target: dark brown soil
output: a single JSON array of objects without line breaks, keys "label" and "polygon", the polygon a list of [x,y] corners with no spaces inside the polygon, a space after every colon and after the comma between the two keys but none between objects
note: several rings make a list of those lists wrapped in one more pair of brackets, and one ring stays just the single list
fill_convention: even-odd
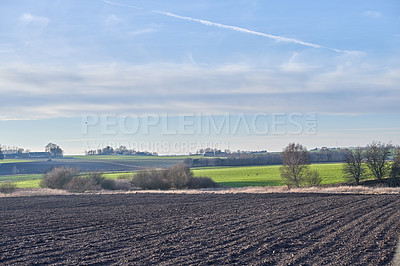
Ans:
[{"label": "dark brown soil", "polygon": [[203,265],[207,264],[298,265],[385,265],[390,263],[394,255],[400,229],[400,195],[386,195],[290,194],[166,194],[141,194],[49,196],[10,198],[0,198],[0,261],[1,265],[44,263],[73,265],[78,264],[162,264],[167,265],[190,264]]}]

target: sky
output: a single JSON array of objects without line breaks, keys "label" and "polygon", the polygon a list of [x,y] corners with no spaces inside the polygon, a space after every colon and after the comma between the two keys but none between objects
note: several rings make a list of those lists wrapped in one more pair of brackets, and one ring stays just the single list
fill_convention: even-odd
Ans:
[{"label": "sky", "polygon": [[83,154],[85,150],[96,149],[109,145],[152,151],[162,154],[186,154],[206,147],[235,150],[259,150],[280,151],[290,142],[298,142],[310,149],[323,146],[332,147],[364,146],[375,140],[400,145],[400,2],[396,0],[371,1],[263,0],[198,1],[60,0],[3,0],[0,4],[0,144],[42,151],[47,143],[52,142],[61,146],[67,154]]}]

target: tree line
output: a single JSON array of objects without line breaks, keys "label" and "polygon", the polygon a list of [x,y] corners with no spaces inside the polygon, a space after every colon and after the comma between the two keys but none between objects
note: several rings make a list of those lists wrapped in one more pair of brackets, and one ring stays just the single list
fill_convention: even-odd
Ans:
[{"label": "tree line", "polygon": [[[345,150],[343,173],[348,179],[359,185],[361,180],[371,176],[382,183],[385,178],[389,176],[389,185],[396,186],[400,186],[400,146],[395,147],[389,143],[385,143],[374,141],[364,148],[360,147]],[[322,180],[318,172],[310,170],[310,158],[306,148],[300,144],[290,143],[284,150],[281,155],[282,161],[282,165],[280,168],[281,175],[288,187],[299,187],[307,185],[319,185]],[[393,149],[393,162],[389,162],[389,157]],[[367,169],[369,169],[371,174],[367,175]]]},{"label": "tree line", "polygon": [[[185,159],[185,163],[192,167],[198,167],[221,166],[238,166],[261,165],[279,165],[283,163],[283,158],[280,153],[232,153],[227,155],[227,157],[221,158],[189,158]],[[306,152],[308,162],[315,163],[342,162],[346,161],[345,160],[347,150],[343,149],[333,150],[323,149],[319,151]]]},{"label": "tree line", "polygon": [[[395,186],[400,185],[400,146],[394,147],[389,143],[385,143],[374,141],[365,148],[358,147],[352,150],[348,150],[346,154],[346,163],[343,172],[349,179],[354,180],[357,185],[360,184],[360,181],[368,177],[367,170],[368,168],[374,178],[381,182],[382,182],[384,178],[388,176],[391,178],[390,183]],[[388,159],[391,154],[391,150],[394,150],[393,155],[393,161],[389,163]]]},{"label": "tree line", "polygon": [[86,156],[87,155],[126,155],[145,156],[158,156],[158,153],[154,152],[150,152],[144,151],[144,152],[133,150],[135,149],[129,149],[125,146],[121,146],[118,148],[114,148],[110,146],[106,146],[105,148],[85,151]]}]

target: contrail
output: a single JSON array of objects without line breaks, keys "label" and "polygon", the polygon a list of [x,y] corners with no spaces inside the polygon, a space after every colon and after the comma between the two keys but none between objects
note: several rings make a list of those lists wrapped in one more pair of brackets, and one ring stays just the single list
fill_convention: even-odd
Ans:
[{"label": "contrail", "polygon": [[[318,48],[323,48],[335,51],[336,52],[345,52],[345,51],[316,44],[302,41],[297,39],[274,35],[264,33],[248,29],[219,23],[209,21],[190,17],[182,16],[168,12],[161,11],[157,10],[151,10],[151,12],[160,14],[166,16],[188,21],[197,22],[210,27],[216,27],[230,30],[238,32],[250,34],[272,39],[278,42],[293,43],[309,47]],[[144,9],[135,6],[131,6],[104,0],[101,1],[112,5],[138,9]]]},{"label": "contrail", "polygon": [[131,8],[141,10],[143,10],[143,8],[137,7],[135,6],[127,5],[119,3],[106,0],[101,0],[102,2],[112,5],[123,7]]},{"label": "contrail", "polygon": [[182,16],[167,12],[153,10],[154,13],[157,13],[176,18],[192,21],[198,22],[205,25],[210,26],[214,26],[220,28],[227,29],[239,32],[251,34],[260,36],[268,38],[275,40],[279,42],[287,42],[299,44],[306,46],[317,48],[323,48],[323,46],[311,43],[305,42],[291,38],[287,38],[285,37],[272,35],[247,29],[234,26],[217,23],[205,20]]}]

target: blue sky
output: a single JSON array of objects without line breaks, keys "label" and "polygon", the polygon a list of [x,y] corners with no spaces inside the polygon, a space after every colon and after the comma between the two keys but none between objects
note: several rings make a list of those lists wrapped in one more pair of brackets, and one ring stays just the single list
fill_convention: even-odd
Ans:
[{"label": "blue sky", "polygon": [[[308,147],[365,145],[374,140],[400,144],[400,3],[396,1],[201,1],[166,1],[34,0],[27,1],[0,1],[0,144],[40,150],[49,142],[56,142],[69,154],[83,153],[85,149],[109,144],[144,147],[162,153],[183,153],[191,151],[191,147],[211,144],[219,148],[280,150],[291,141],[301,142]],[[247,123],[239,123],[237,132],[204,132],[197,127],[196,117],[201,117],[224,118],[228,113],[232,124],[242,117]],[[157,116],[159,121],[146,132],[127,133],[121,125],[122,119],[133,116],[145,118]],[[277,133],[270,130],[262,134],[255,129],[246,130],[246,125],[258,116],[257,125],[273,126],[275,117],[279,117],[281,130]],[[316,133],[306,133],[308,113],[316,114]],[[81,132],[87,125],[85,119],[95,116],[99,119],[85,134]],[[176,129],[176,134],[170,134],[162,121],[168,121],[171,128]],[[185,120],[190,132],[179,130]],[[112,134],[105,129],[115,128]],[[190,148],[179,149],[183,144]],[[295,125],[299,130],[290,130]]]}]

